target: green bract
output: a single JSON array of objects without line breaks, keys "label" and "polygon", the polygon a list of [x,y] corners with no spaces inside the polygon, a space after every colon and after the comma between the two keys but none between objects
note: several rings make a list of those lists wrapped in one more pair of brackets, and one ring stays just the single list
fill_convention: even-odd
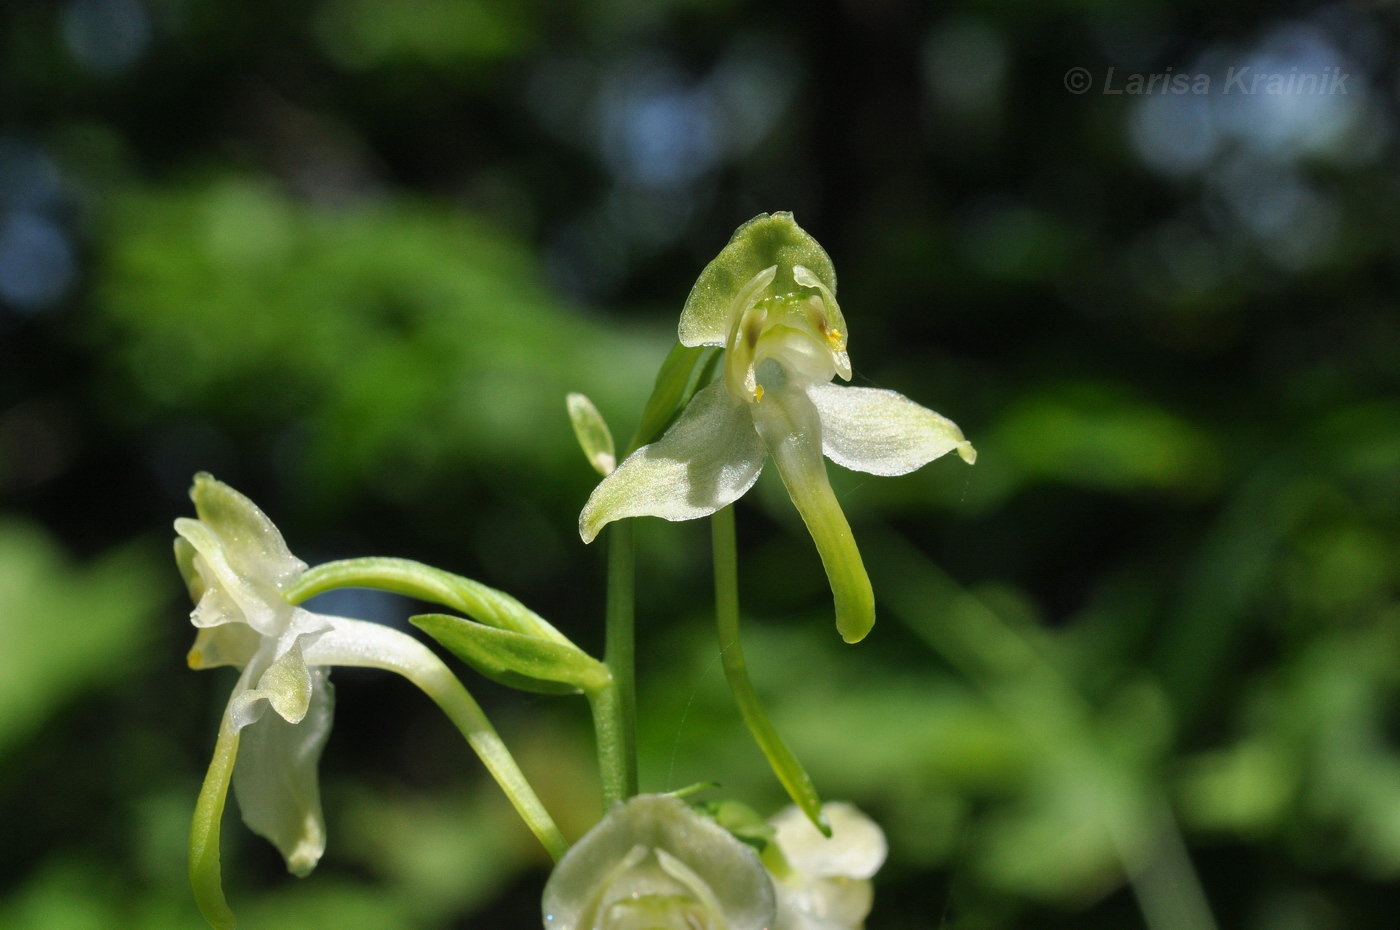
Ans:
[{"label": "green bract", "polygon": [[586,395],[571,392],[566,399],[567,408],[576,437],[590,463],[599,474],[605,477],[616,468],[616,458],[613,438],[606,422],[590,399]]},{"label": "green bract", "polygon": [[823,455],[848,468],[884,476],[905,474],[955,449],[970,464],[976,453],[954,423],[890,390],[834,386],[833,377],[851,378],[845,320],[835,298],[836,277],[830,260],[819,244],[795,223],[790,213],[776,213],[749,220],[702,273],[686,302],[678,329],[685,346],[715,346],[725,348],[723,376],[697,392],[679,418],[660,439],[637,450],[599,484],[580,515],[580,535],[590,543],[606,523],[645,514],[680,521],[707,516],[738,499],[753,485],[771,453],[789,494],[811,532],[831,582],[839,631],[849,643],[862,639],[874,623],[873,593],[846,519],[828,483]]},{"label": "green bract", "polygon": [[679,799],[666,795],[641,795],[616,806],[563,857],[548,880],[543,899],[544,926],[552,930],[763,930],[772,926],[775,905],[772,881],[754,852],[713,820],[695,812]]},{"label": "green bract", "polygon": [[873,902],[873,889],[870,880],[886,859],[887,843],[880,827],[849,803],[833,802],[823,805],[822,814],[831,827],[832,835],[825,838],[797,807],[789,807],[769,820],[775,839],[763,857],[773,870],[777,904],[777,919],[774,930],[860,930]]}]

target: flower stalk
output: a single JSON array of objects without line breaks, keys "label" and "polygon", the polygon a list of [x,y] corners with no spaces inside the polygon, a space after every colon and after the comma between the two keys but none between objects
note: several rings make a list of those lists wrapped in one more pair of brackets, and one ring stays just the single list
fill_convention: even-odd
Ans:
[{"label": "flower stalk", "polygon": [[608,554],[605,663],[612,677],[612,689],[594,707],[596,736],[602,777],[604,810],[638,793],[636,743],[635,633],[634,574],[634,537],[632,522],[624,519],[610,527]]},{"label": "flower stalk", "polygon": [[824,834],[829,835],[830,831],[821,812],[821,800],[810,777],[766,715],[748,673],[740,636],[736,531],[732,507],[724,507],[711,517],[713,548],[716,615],[722,664],[730,688],[746,724],[789,796]]}]

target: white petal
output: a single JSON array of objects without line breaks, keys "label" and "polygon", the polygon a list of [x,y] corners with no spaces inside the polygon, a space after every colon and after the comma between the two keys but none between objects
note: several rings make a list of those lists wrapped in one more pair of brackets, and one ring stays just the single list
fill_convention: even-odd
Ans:
[{"label": "white petal", "polygon": [[267,714],[242,730],[232,782],[244,822],[252,830],[268,839],[279,849],[292,873],[303,877],[315,867],[325,848],[325,833],[317,776],[318,763],[333,721],[333,692],[325,668],[307,669],[311,691],[304,714],[297,723],[290,723],[278,714]]},{"label": "white petal", "polygon": [[[774,912],[774,895],[771,880],[753,851],[714,821],[695,812],[677,798],[659,795],[641,795],[614,807],[597,826],[574,845],[556,867],[546,887],[543,899],[545,926],[554,930],[590,930],[592,923],[586,923],[600,902],[609,900],[608,891],[647,893],[642,883],[668,877],[695,899],[695,888],[702,884],[711,897],[701,904],[717,905],[729,930],[758,930],[771,926]],[[653,851],[667,853],[666,858],[656,857],[662,875],[635,872],[650,860]],[[627,883],[629,887],[609,888],[613,883]]]},{"label": "white petal", "polygon": [[192,600],[197,603],[202,597],[204,593],[204,582],[198,570],[194,564],[197,552],[189,541],[177,535],[174,541],[174,553],[179,571],[185,583]]},{"label": "white petal", "polygon": [[206,473],[196,475],[191,494],[200,520],[216,533],[228,551],[230,560],[244,571],[280,589],[293,583],[306,569],[307,565],[290,553],[280,532],[270,519],[247,497]]},{"label": "white petal", "polygon": [[197,553],[191,557],[177,546],[177,560],[193,569],[198,575],[202,594],[192,617],[196,626],[208,627],[230,622],[246,622],[265,635],[280,635],[286,628],[291,610],[281,593],[307,569],[305,564],[290,554],[278,529],[250,500],[207,474],[197,475],[191,492],[200,520],[178,519],[175,528]]},{"label": "white petal", "polygon": [[694,519],[711,514],[741,497],[756,481],[768,452],[754,427],[747,403],[734,400],[719,380],[697,393],[680,417],[661,439],[636,451],[598,485],[580,515],[580,536],[590,543],[607,523],[623,518],[649,515],[675,521]]},{"label": "white petal", "polygon": [[263,635],[277,636],[285,629],[292,610],[277,588],[258,567],[240,564],[235,550],[229,548],[222,537],[203,521],[181,518],[175,521],[175,529],[196,552],[189,560],[199,579],[198,587],[202,588],[202,594],[191,616],[194,626],[205,628],[230,623],[246,623]]},{"label": "white petal", "polygon": [[257,652],[262,642],[262,637],[248,625],[241,623],[227,623],[221,625],[198,629],[196,640],[187,657],[189,667],[197,670],[225,666],[233,666],[241,670],[248,665]]},{"label": "white petal", "polygon": [[236,728],[243,729],[260,719],[267,705],[271,706],[281,718],[295,725],[308,711],[316,678],[304,657],[303,650],[332,628],[327,618],[295,607],[290,630],[278,639],[264,638],[260,651],[250,662],[240,683],[246,689],[236,693],[230,701],[228,712]]},{"label": "white petal", "polygon": [[890,390],[821,384],[809,387],[808,392],[821,417],[824,455],[846,468],[886,476],[906,474],[953,450],[970,464],[976,459],[975,450],[952,421]]},{"label": "white petal", "polygon": [[796,872],[787,877],[775,880],[775,890],[778,904],[775,930],[860,930],[873,905],[873,887],[870,881],[841,878],[812,878]]},{"label": "white petal", "polygon": [[822,806],[832,830],[830,839],[823,836],[796,806],[789,806],[771,819],[770,823],[776,830],[776,842],[791,867],[798,872],[815,877],[840,877],[852,879],[870,879],[885,861],[888,849],[884,834],[878,825],[852,805],[844,802],[831,802]]}]

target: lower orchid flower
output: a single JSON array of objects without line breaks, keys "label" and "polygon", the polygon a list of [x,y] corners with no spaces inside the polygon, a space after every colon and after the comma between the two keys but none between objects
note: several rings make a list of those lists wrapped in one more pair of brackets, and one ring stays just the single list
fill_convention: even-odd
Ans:
[{"label": "lower orchid flower", "polygon": [[544,927],[548,930],[767,930],[774,925],[774,885],[754,851],[713,820],[693,810],[678,798],[667,795],[640,795],[614,806],[601,822],[574,845],[556,867],[545,889],[543,900]]},{"label": "lower orchid flower", "polygon": [[645,514],[675,521],[709,516],[739,498],[753,485],[771,454],[786,488],[811,533],[832,585],[838,629],[848,643],[862,640],[874,623],[874,595],[847,521],[829,483],[822,455],[847,468],[884,476],[906,474],[953,450],[970,464],[976,453],[953,422],[891,390],[832,385],[833,377],[852,378],[845,321],[835,297],[836,279],[831,261],[821,246],[795,223],[790,212],[759,216],[743,225],[699,277],[682,312],[678,337],[685,346],[717,346],[725,348],[723,375],[696,393],[672,427],[658,440],[637,450],[598,485],[580,515],[580,535],[590,543],[607,523]]},{"label": "lower orchid flower", "polygon": [[206,474],[197,475],[191,493],[199,519],[177,519],[176,559],[196,605],[190,617],[199,632],[187,660],[195,670],[230,665],[241,670],[223,716],[213,759],[199,796],[191,831],[190,870],[197,901],[209,924],[222,930],[235,924],[221,887],[218,828],[231,781],[246,826],[277,846],[293,875],[304,876],[315,867],[326,847],[316,768],[332,724],[333,698],[327,667],[335,665],[375,667],[402,674],[433,698],[464,732],[530,824],[546,823],[540,839],[559,855],[565,845],[478,706],[447,667],[430,650],[412,637],[378,624],[313,613],[291,603],[286,595],[308,567],[289,552],[277,527],[246,497]]},{"label": "lower orchid flower", "polygon": [[769,820],[775,835],[763,858],[773,872],[777,903],[777,920],[773,930],[860,930],[874,900],[871,879],[887,857],[887,842],[879,826],[849,803],[833,802],[823,805],[822,813],[832,830],[830,838],[823,836],[804,813],[792,805]]}]

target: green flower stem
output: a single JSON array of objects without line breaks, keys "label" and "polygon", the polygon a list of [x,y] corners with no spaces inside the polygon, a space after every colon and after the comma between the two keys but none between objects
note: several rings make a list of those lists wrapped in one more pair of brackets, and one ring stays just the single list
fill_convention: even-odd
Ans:
[{"label": "green flower stem", "polygon": [[821,801],[810,777],[765,714],[748,674],[740,638],[736,532],[732,506],[726,506],[712,516],[712,527],[716,612],[722,663],[730,687],[747,726],[792,800],[801,808],[824,835],[830,836],[830,829],[821,814]]},{"label": "green flower stem", "polygon": [[557,863],[567,851],[568,844],[507,748],[479,706],[456,677],[444,667],[441,673],[426,678],[407,676],[444,711],[471,745],[529,827]]},{"label": "green flower stem", "polygon": [[631,520],[619,520],[610,527],[609,534],[605,661],[613,679],[613,687],[600,692],[593,702],[600,766],[602,772],[605,809],[610,809],[614,802],[628,799],[638,793],[636,745],[635,646],[634,623],[634,532]]},{"label": "green flower stem", "polygon": [[440,707],[468,741],[524,820],[557,862],[569,846],[482,709],[448,667],[421,642],[392,628],[364,621],[337,619],[332,630],[322,635],[306,649],[307,663],[378,668],[400,674],[420,689]]},{"label": "green flower stem", "polygon": [[628,777],[631,772],[627,764],[628,732],[621,691],[613,680],[605,687],[586,692],[593,718],[602,787],[604,810],[610,810],[615,803],[622,802],[636,794],[635,783],[629,784]]},{"label": "green flower stem", "polygon": [[1136,899],[1149,930],[1216,930],[1217,925],[1174,816],[1165,800],[1158,793],[1149,800],[1154,808],[1156,834],[1155,848],[1150,849],[1145,859],[1128,852],[1128,838],[1114,836]]},{"label": "green flower stem", "polygon": [[220,855],[220,832],[222,816],[239,745],[239,733],[234,727],[229,715],[224,713],[212,760],[197,800],[191,828],[189,862],[190,880],[199,909],[214,930],[232,930],[237,923],[222,891]]},{"label": "green flower stem", "polygon": [[298,604],[317,594],[338,588],[359,587],[388,591],[453,608],[484,624],[568,645],[574,645],[551,625],[511,596],[470,579],[411,560],[381,557],[365,557],[324,563],[308,570],[285,595],[289,603]]}]

